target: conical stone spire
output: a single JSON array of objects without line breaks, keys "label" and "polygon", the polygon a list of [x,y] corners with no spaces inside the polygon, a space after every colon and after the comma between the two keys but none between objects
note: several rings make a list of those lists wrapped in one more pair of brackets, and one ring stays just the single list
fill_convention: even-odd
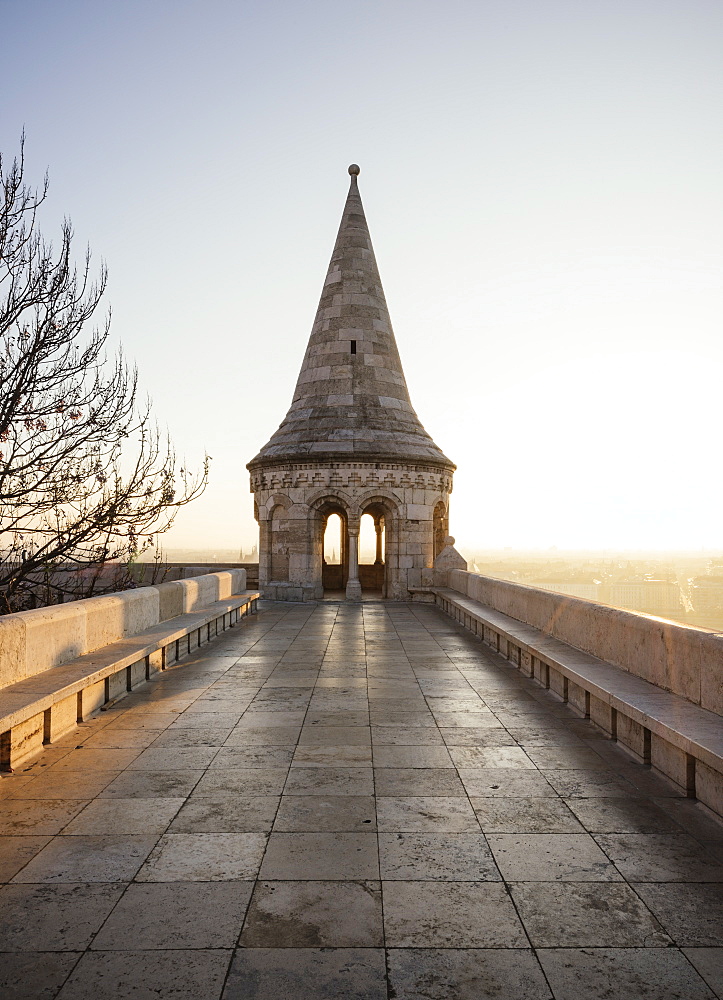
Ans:
[{"label": "conical stone spire", "polygon": [[290,409],[277,431],[247,467],[252,470],[288,462],[407,462],[453,470],[455,466],[437,447],[420,422],[412,407],[357,185],[358,165],[350,165],[350,188],[316,316]]}]

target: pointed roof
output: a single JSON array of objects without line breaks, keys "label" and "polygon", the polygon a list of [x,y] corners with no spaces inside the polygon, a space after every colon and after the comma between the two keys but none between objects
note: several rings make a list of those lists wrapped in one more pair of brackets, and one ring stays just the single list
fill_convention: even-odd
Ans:
[{"label": "pointed roof", "polygon": [[411,404],[357,184],[358,166],[350,165],[351,184],[314,323],[290,408],[277,431],[247,467],[252,469],[287,461],[403,461],[454,469],[454,464],[442,453],[422,426]]}]

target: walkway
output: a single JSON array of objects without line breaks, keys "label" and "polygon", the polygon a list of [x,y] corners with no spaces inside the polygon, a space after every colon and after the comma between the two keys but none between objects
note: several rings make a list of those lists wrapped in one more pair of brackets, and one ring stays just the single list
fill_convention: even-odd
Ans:
[{"label": "walkway", "polygon": [[702,1000],[722,995],[720,975],[723,855],[723,831],[700,810],[529,681],[432,606],[381,604],[273,605],[141,689],[49,750],[26,771],[2,779],[0,881],[0,972],[2,1000],[168,1000],[482,1000],[597,1000],[602,997]]}]

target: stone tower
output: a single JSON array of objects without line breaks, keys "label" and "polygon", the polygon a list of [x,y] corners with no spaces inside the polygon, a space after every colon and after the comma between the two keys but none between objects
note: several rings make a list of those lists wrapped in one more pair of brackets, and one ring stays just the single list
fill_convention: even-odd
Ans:
[{"label": "stone tower", "polygon": [[[289,411],[277,431],[248,465],[260,532],[258,585],[267,598],[298,601],[320,599],[326,590],[345,590],[347,599],[358,600],[367,587],[390,599],[410,600],[409,589],[430,582],[433,560],[443,550],[448,530],[448,506],[455,466],[435,445],[412,408],[357,184],[358,166],[352,164],[350,188],[316,316]],[[360,518],[371,513],[377,533],[375,564],[359,566],[358,547]],[[332,513],[341,516],[341,564],[325,565],[323,541],[327,520]]]}]

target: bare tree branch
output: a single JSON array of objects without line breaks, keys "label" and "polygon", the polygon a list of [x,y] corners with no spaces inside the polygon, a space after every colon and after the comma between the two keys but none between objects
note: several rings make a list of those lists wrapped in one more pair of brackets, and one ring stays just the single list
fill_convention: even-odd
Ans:
[{"label": "bare tree branch", "polygon": [[63,593],[69,566],[77,570],[65,591],[77,596],[103,588],[102,568],[111,561],[128,562],[171,526],[179,508],[201,495],[208,479],[208,458],[195,476],[179,466],[171,442],[161,435],[152,417],[149,400],[139,405],[137,370],[128,366],[120,352],[109,360],[105,352],[111,314],[90,329],[108,282],[104,264],[93,279],[89,249],[80,268],[73,263],[73,232],[69,220],[63,221],[58,250],[45,241],[38,227],[38,210],[48,196],[47,174],[38,190],[25,184],[24,135],[19,156],[7,168],[0,153],[0,593],[6,611],[25,607],[40,585]]}]

